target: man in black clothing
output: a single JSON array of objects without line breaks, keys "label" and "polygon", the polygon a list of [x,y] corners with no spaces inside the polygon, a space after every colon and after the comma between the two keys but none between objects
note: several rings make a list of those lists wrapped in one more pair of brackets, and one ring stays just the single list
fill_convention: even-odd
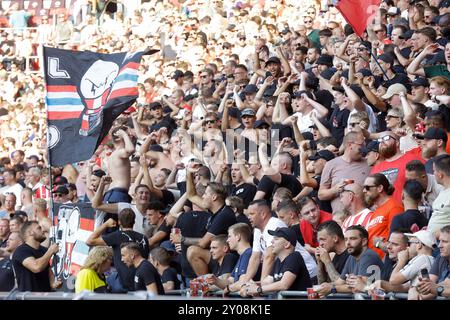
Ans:
[{"label": "man in black clothing", "polygon": [[[0,260],[0,292],[7,292],[11,291],[14,287],[15,283],[15,278],[11,259],[12,258],[8,257]],[[23,242],[20,236],[19,232],[11,232],[7,241],[6,251],[11,255],[12,255],[18,246],[22,244]]]},{"label": "man in black clothing", "polygon": [[221,234],[227,234],[228,228],[232,225],[236,223],[236,219],[235,214],[231,208],[225,205],[225,201],[227,193],[223,185],[213,182],[209,183],[202,197],[197,195],[193,181],[193,173],[199,170],[187,167],[186,184],[187,188],[186,193],[189,200],[196,205],[210,211],[212,214],[206,226],[207,230],[206,234],[201,238],[187,238],[181,234],[181,238],[177,239],[171,238],[174,243],[180,242],[190,246],[187,251],[187,257],[189,262],[197,276],[207,274],[208,272],[208,266],[211,256],[209,250],[210,244],[214,236]]},{"label": "man in black clothing", "polygon": [[294,250],[297,242],[297,237],[294,231],[289,228],[278,228],[275,230],[268,230],[269,234],[274,236],[272,243],[273,247],[273,254],[277,257],[274,264],[271,274],[264,279],[259,286],[252,281],[242,287],[240,293],[242,297],[260,295],[266,293],[270,293],[287,290],[300,291],[306,291],[307,288],[312,286],[308,270],[300,253]]},{"label": "man in black clothing", "polygon": [[50,258],[60,250],[57,243],[52,243],[48,249],[40,245],[46,238],[42,229],[37,221],[26,221],[21,228],[21,237],[25,242],[17,248],[12,257],[12,261],[18,285],[19,291],[48,292],[58,287],[62,284],[60,281],[54,281],[54,276],[49,264]]},{"label": "man in black clothing", "polygon": [[290,228],[294,231],[297,237],[297,240],[303,247],[305,244],[302,233],[301,233],[299,217],[299,209],[296,203],[292,200],[285,200],[279,204],[276,210],[277,216],[282,221]]},{"label": "man in black clothing", "polygon": [[231,169],[231,177],[233,185],[232,186],[230,196],[237,196],[243,199],[245,208],[247,208],[249,204],[253,199],[256,193],[257,189],[255,185],[247,183],[245,183],[242,174],[240,170],[240,165],[236,163],[233,163]]},{"label": "man in black clothing", "polygon": [[149,246],[148,239],[143,234],[133,231],[133,227],[135,222],[135,212],[131,209],[127,208],[122,210],[119,214],[118,222],[119,222],[120,229],[108,234],[103,234],[107,229],[116,226],[115,220],[111,219],[108,220],[95,230],[89,237],[86,242],[87,245],[94,246],[111,246],[114,253],[113,261],[119,277],[120,285],[117,284],[113,285],[108,281],[112,289],[113,293],[123,293],[134,290],[134,283],[135,269],[127,267],[122,261],[120,248],[122,243],[126,243],[133,242],[138,244],[141,249],[141,255],[147,260],[149,253]]},{"label": "man in black clothing", "polygon": [[336,139],[338,145],[342,144],[342,143],[350,112],[346,107],[345,100],[345,91],[343,87],[339,86],[332,88],[332,92],[334,99],[334,104],[332,105],[333,111],[329,119],[329,126],[331,135]]},{"label": "man in black clothing", "polygon": [[170,263],[171,257],[169,252],[165,248],[159,247],[155,247],[150,253],[149,261],[156,269],[161,277],[161,280],[165,291],[172,290],[176,290],[180,289],[180,282],[177,275],[177,271],[174,268],[170,267]]},{"label": "man in black clothing", "polygon": [[258,185],[258,189],[254,198],[256,200],[263,199],[270,200],[274,191],[279,187],[285,187],[292,191],[293,196],[295,197],[301,192],[302,188],[300,183],[294,175],[292,175],[293,162],[292,158],[290,154],[286,152],[280,152],[272,161],[270,168],[264,172],[264,176],[263,177]]},{"label": "man in black clothing", "polygon": [[[320,284],[324,282],[333,282],[338,280],[349,255],[346,248],[344,235],[341,228],[338,223],[332,220],[321,223],[318,227],[318,239],[319,245],[315,250],[316,259],[318,263],[318,283]],[[335,253],[333,259],[330,258],[330,253]]]},{"label": "man in black clothing", "polygon": [[230,253],[230,249],[228,244],[226,235],[219,235],[215,236],[211,242],[210,247],[211,258],[208,265],[211,272],[213,274],[217,277],[224,279],[230,277],[234,267],[238,259],[237,255],[233,253]]},{"label": "man in black clothing", "polygon": [[121,246],[121,259],[126,266],[136,268],[134,280],[135,291],[146,291],[154,295],[163,295],[165,294],[160,275],[158,273],[156,269],[148,260],[144,259],[141,253],[141,249],[139,245],[134,242],[124,243]]},{"label": "man in black clothing", "polygon": [[407,180],[403,187],[402,202],[405,209],[405,212],[395,216],[391,222],[390,231],[400,229],[405,229],[412,233],[416,232],[420,230],[424,227],[428,225],[428,220],[423,213],[418,210],[418,207],[422,200],[423,194],[425,191],[421,184],[416,180]]}]

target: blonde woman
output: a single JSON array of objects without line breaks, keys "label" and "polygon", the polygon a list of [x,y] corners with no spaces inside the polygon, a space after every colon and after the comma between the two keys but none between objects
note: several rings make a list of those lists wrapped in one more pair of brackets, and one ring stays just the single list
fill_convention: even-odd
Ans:
[{"label": "blonde woman", "polygon": [[90,251],[88,256],[83,266],[79,272],[76,279],[75,286],[75,292],[78,293],[84,290],[100,293],[107,293],[107,286],[106,279],[103,273],[110,269],[112,261],[113,255],[113,251],[110,247],[106,246],[97,246]]}]

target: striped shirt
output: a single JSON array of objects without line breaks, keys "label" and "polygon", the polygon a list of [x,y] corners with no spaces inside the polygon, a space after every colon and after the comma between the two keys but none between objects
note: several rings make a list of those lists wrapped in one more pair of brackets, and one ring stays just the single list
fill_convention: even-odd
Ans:
[{"label": "striped shirt", "polygon": [[345,233],[347,229],[351,226],[356,225],[360,225],[367,229],[367,226],[370,220],[372,213],[371,209],[366,208],[360,212],[345,219],[342,225],[343,232]]}]

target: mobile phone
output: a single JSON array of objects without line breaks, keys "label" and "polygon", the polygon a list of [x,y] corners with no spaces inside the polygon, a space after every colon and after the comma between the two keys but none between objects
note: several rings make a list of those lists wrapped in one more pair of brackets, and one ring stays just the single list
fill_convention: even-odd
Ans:
[{"label": "mobile phone", "polygon": [[422,268],[420,272],[421,272],[421,277],[423,278],[427,278],[427,279],[429,278],[429,274],[427,269],[426,268]]}]

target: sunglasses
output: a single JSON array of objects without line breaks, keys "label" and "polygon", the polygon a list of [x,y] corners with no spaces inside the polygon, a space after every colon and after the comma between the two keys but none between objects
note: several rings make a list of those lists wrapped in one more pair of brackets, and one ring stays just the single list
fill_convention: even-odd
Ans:
[{"label": "sunglasses", "polygon": [[215,124],[216,122],[216,120],[205,120],[204,123],[207,124]]},{"label": "sunglasses", "polygon": [[375,185],[367,185],[363,186],[364,190],[368,191],[371,189],[369,188],[378,187]]},{"label": "sunglasses", "polygon": [[359,125],[359,122],[355,122],[347,124],[351,127],[355,127]]},{"label": "sunglasses", "polygon": [[245,42],[246,38],[239,38],[240,41],[244,40]]},{"label": "sunglasses", "polygon": [[203,79],[208,77],[208,75],[201,75],[200,77]]},{"label": "sunglasses", "polygon": [[304,23],[312,23],[312,20],[304,20]]},{"label": "sunglasses", "polygon": [[64,195],[59,193],[58,194],[54,194],[55,199],[57,197],[63,197]]},{"label": "sunglasses", "polygon": [[393,118],[397,118],[397,119],[401,117],[391,115],[387,115],[386,118],[387,119]]},{"label": "sunglasses", "polygon": [[385,31],[383,30],[375,30],[377,31],[374,30],[375,33],[379,33]]},{"label": "sunglasses", "polygon": [[396,140],[396,139],[388,135],[385,136],[377,139],[377,141],[381,143],[381,142],[385,141],[383,142],[386,142],[390,139]]}]

